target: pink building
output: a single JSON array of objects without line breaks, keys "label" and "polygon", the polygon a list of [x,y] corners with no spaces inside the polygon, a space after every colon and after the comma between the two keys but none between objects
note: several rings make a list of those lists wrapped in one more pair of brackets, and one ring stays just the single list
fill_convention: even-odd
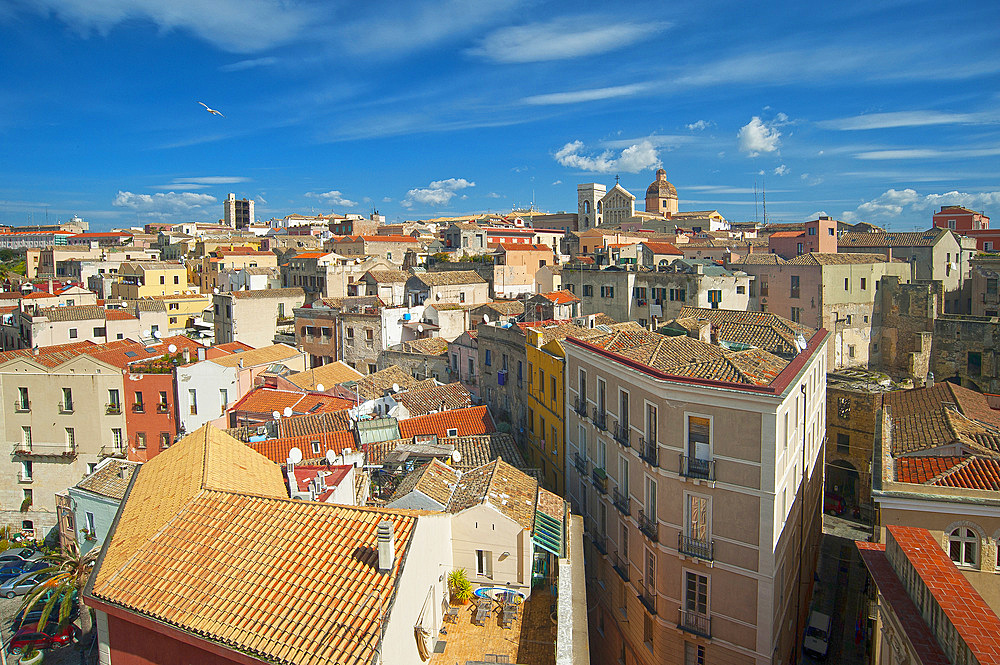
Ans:
[{"label": "pink building", "polygon": [[804,223],[804,229],[800,231],[781,231],[773,233],[768,236],[768,251],[787,259],[812,252],[833,253],[838,252],[837,233],[838,221],[826,216]]}]

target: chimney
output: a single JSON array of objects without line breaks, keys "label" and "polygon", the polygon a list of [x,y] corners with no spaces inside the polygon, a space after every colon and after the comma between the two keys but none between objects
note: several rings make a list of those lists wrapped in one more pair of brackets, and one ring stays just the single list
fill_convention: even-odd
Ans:
[{"label": "chimney", "polygon": [[54,294],[53,281],[54,280],[50,279],[48,281],[48,291],[50,294]]},{"label": "chimney", "polygon": [[934,375],[932,371],[928,371],[925,381],[925,388],[934,388],[935,382]]},{"label": "chimney", "polygon": [[886,251],[886,258],[887,262],[891,262],[893,258],[892,253],[892,248],[887,246]]},{"label": "chimney", "polygon": [[718,327],[714,325],[711,325],[710,330],[710,344],[717,346],[719,343]]},{"label": "chimney", "polygon": [[200,361],[204,361],[206,358],[206,352],[205,347],[201,346],[199,346],[197,350],[197,354],[199,362]]},{"label": "chimney", "polygon": [[185,347],[182,352],[184,364],[186,364],[190,363],[190,348],[186,347]]},{"label": "chimney", "polygon": [[383,520],[378,525],[377,531],[378,553],[378,568],[379,572],[384,574],[389,572],[393,567],[395,555],[395,547],[393,526],[393,522],[389,520]]}]

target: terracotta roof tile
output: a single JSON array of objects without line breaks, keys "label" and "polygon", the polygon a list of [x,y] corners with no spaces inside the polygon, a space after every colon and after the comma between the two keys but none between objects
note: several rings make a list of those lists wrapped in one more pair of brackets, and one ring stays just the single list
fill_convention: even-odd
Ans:
[{"label": "terracotta roof tile", "polygon": [[457,484],[447,505],[447,512],[457,513],[480,504],[488,504],[524,528],[531,530],[534,524],[534,517],[538,487],[538,481],[499,458],[481,467],[463,473]]},{"label": "terracotta roof tile", "polygon": [[317,384],[322,384],[325,390],[344,382],[357,380],[365,376],[342,361],[336,361],[285,377],[294,384],[302,388],[310,390],[316,389]]},{"label": "terracotta roof tile", "polygon": [[283,344],[276,344],[268,346],[211,359],[210,361],[224,367],[239,367],[242,363],[242,367],[252,367],[267,364],[277,363],[297,357],[302,353],[293,347]]},{"label": "terracotta roof tile", "polygon": [[447,353],[448,343],[446,339],[439,337],[430,337],[402,342],[398,349],[404,352],[424,355],[437,356]]},{"label": "terracotta roof tile", "polygon": [[235,412],[259,414],[270,414],[275,411],[282,412],[286,408],[291,408],[294,413],[302,414],[338,411],[350,408],[355,405],[352,401],[319,393],[286,390],[264,387],[259,387],[252,390],[232,406],[229,411]]},{"label": "terracotta roof tile", "polygon": [[487,406],[479,406],[462,409],[457,409],[405,419],[399,422],[400,436],[405,437],[434,434],[440,437],[449,437],[449,430],[456,430],[455,436],[468,436],[488,434],[496,430]]},{"label": "terracotta roof tile", "polygon": [[[248,446],[274,463],[281,464],[285,463],[292,448],[297,446],[303,453],[305,458],[324,457],[327,451],[333,450],[338,455],[346,448],[356,449],[357,446],[353,430],[342,430],[301,436],[287,437],[247,442]],[[318,444],[320,452],[316,451],[314,444]]]},{"label": "terracotta roof tile", "polygon": [[885,254],[857,253],[850,252],[844,253],[826,253],[812,252],[797,256],[787,261],[787,265],[859,265],[879,263],[885,263],[887,259]]},{"label": "terracotta roof tile", "polygon": [[95,470],[76,485],[76,487],[93,493],[120,501],[124,496],[132,476],[139,467],[141,463],[113,458],[106,458]]},{"label": "terracotta roof tile", "polygon": [[417,273],[413,276],[422,283],[427,286],[457,285],[462,284],[481,284],[487,281],[476,272],[470,270],[456,271],[447,270],[443,271]]},{"label": "terracotta roof tile", "polygon": [[407,474],[395,491],[391,501],[395,501],[414,491],[419,491],[439,504],[443,507],[447,506],[458,482],[460,474],[458,470],[435,458],[428,463]]},{"label": "terracotta roof tile", "polygon": [[[517,468],[527,471],[528,467],[510,433],[495,432],[487,435],[459,437],[438,437],[437,442],[438,446],[453,446],[461,455],[461,460],[453,465],[458,469],[467,470],[481,466],[499,457]],[[387,455],[400,445],[413,443],[413,437],[377,442],[369,444],[365,447],[368,464],[381,465]]]},{"label": "terracotta roof tile", "polygon": [[659,242],[645,241],[641,244],[654,254],[662,254],[683,255],[683,253],[678,247],[671,243],[667,242]]},{"label": "terracotta roof tile", "polygon": [[559,291],[537,294],[555,304],[567,304],[581,301],[581,299],[570,291],[566,290],[559,290]]},{"label": "terracotta roof tile", "polygon": [[443,411],[466,408],[472,405],[470,392],[459,382],[452,383],[425,389],[416,390],[412,389],[397,394],[393,397],[397,402],[405,406],[411,417],[428,414],[432,411]]},{"label": "terracotta roof tile", "polygon": [[944,231],[943,229],[931,229],[923,232],[898,232],[892,233],[870,232],[848,232],[838,238],[838,246],[842,248],[849,247],[900,247],[933,246]]},{"label": "terracotta roof tile", "polygon": [[299,298],[304,299],[305,293],[301,287],[289,287],[291,288],[263,289],[227,292],[234,298],[240,300],[245,299],[268,299]]}]

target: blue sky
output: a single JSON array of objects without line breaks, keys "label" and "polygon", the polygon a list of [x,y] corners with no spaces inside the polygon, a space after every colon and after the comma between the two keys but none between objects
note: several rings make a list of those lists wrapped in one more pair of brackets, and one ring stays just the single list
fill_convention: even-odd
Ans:
[{"label": "blue sky", "polygon": [[[507,0],[316,2],[285,0],[12,0],[0,7],[0,224],[19,224],[83,216],[96,229],[156,221],[218,220],[227,192],[256,199],[260,219],[296,212],[368,212],[377,208],[392,221],[524,206],[533,201],[541,211],[575,210],[578,182],[621,183],[640,198],[659,165],[678,188],[682,210],[718,209],[731,220],[761,219],[753,187],[766,186],[768,219],[795,222],[823,212],[846,220],[866,220],[895,229],[927,227],[937,206],[958,202],[1000,218],[1000,10],[998,2],[715,3],[711,2],[554,3]],[[225,118],[206,113],[198,101],[220,110]]]}]

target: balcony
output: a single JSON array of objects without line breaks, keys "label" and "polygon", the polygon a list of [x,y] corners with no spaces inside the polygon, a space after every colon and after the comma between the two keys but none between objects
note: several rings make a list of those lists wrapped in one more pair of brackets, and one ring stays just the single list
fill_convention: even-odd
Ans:
[{"label": "balcony", "polygon": [[639,442],[639,457],[645,462],[655,468],[659,466],[658,455],[658,444],[654,441],[647,441],[645,437],[640,437]]},{"label": "balcony", "polygon": [[98,455],[99,459],[102,459],[110,457],[124,459],[126,455],[123,448],[111,445],[113,446],[104,446],[99,450]]},{"label": "balcony", "polygon": [[121,404],[118,403],[106,404],[106,411],[105,409],[107,415],[121,415],[122,411]]},{"label": "balcony", "polygon": [[607,494],[607,480],[606,471],[602,468],[595,466],[592,472],[592,481],[595,488],[600,494]]},{"label": "balcony", "polygon": [[709,639],[711,638],[711,618],[702,614],[696,612],[680,609],[680,618],[678,624],[678,628],[687,632]]},{"label": "balcony", "polygon": [[30,400],[27,401],[23,400],[15,400],[14,405],[14,412],[30,412],[31,408]]},{"label": "balcony", "polygon": [[682,533],[678,533],[678,551],[683,554],[705,560],[710,561],[714,559],[714,541],[706,539],[700,539],[688,536]]},{"label": "balcony", "polygon": [[629,566],[628,561],[620,557],[617,551],[611,555],[612,565],[614,569],[622,579],[623,581],[628,582],[629,580]]},{"label": "balcony", "polygon": [[157,413],[163,414],[168,413],[169,409],[169,404],[165,403],[158,403],[156,409]]},{"label": "balcony", "polygon": [[578,453],[574,453],[574,464],[578,472],[582,476],[586,476],[589,470],[589,462],[586,457],[581,457]]},{"label": "balcony", "polygon": [[607,431],[607,415],[605,411],[595,406],[593,409],[593,423],[596,428],[602,431]]},{"label": "balcony", "polygon": [[638,514],[638,524],[639,528],[648,538],[654,542],[658,542],[658,525],[655,518],[650,518],[646,516],[645,511],[640,510]]},{"label": "balcony", "polygon": [[605,535],[596,533],[596,531],[592,531],[590,535],[594,546],[601,554],[605,555],[608,553],[607,546],[607,540]]},{"label": "balcony", "polygon": [[134,403],[132,406],[132,411],[135,413],[145,413],[145,405],[142,403]]},{"label": "balcony", "polygon": [[630,499],[627,494],[620,492],[618,488],[614,488],[612,496],[614,505],[622,514],[626,516],[630,515]]},{"label": "balcony", "polygon": [[618,443],[627,448],[630,447],[630,428],[628,422],[619,422],[614,425],[613,437]]},{"label": "balcony", "polygon": [[15,444],[13,452],[17,455],[23,457],[74,457],[78,454],[75,444],[63,443],[52,443],[22,442]]},{"label": "balcony", "polygon": [[573,405],[573,410],[581,417],[587,417],[587,407],[586,398],[578,396],[574,398]]},{"label": "balcony", "polygon": [[680,475],[687,477],[714,481],[715,477],[714,460],[705,460],[681,454],[680,459]]},{"label": "balcony", "polygon": [[645,586],[640,579],[638,598],[645,608],[653,615],[657,615],[657,602],[656,604],[657,597],[655,589]]}]

